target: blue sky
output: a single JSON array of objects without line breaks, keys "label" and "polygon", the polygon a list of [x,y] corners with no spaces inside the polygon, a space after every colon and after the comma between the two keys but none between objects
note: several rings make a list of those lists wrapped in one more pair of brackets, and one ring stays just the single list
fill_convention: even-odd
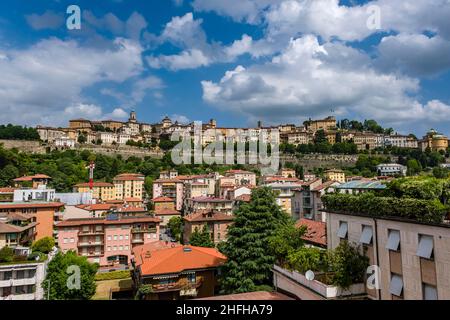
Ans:
[{"label": "blue sky", "polygon": [[[222,126],[240,126],[255,125],[258,119],[269,125],[284,122],[299,124],[306,119],[327,116],[332,111],[337,118],[375,119],[385,126],[392,126],[400,132],[422,134],[431,127],[450,135],[450,21],[450,3],[444,0],[389,1],[287,0],[167,0],[150,1],[132,0],[88,1],[42,0],[2,0],[0,7],[0,123],[37,124],[65,126],[68,119],[77,117],[125,119],[130,110],[136,110],[140,120],[152,123],[167,115],[182,122],[215,118]],[[82,11],[81,30],[68,30],[65,23],[67,6],[77,4]]]}]

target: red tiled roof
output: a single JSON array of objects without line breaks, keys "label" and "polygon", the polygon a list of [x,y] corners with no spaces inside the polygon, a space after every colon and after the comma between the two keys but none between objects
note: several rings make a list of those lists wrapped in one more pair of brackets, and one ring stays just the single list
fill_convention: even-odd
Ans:
[{"label": "red tiled roof", "polygon": [[163,210],[158,210],[153,213],[157,216],[160,215],[181,215],[181,213],[180,212],[176,210],[166,209],[161,209]]},{"label": "red tiled roof", "polygon": [[175,179],[158,179],[153,182],[155,183],[181,183],[183,182],[179,179],[177,178]]},{"label": "red tiled roof", "polygon": [[0,193],[14,193],[15,188],[14,190],[14,188],[9,188],[5,187],[7,188],[0,188]]},{"label": "red tiled roof", "polygon": [[182,245],[180,244],[167,241],[157,241],[149,243],[143,245],[137,246],[133,248],[133,252],[134,258],[136,263],[140,265],[145,257],[147,252],[151,253],[152,251],[156,251],[164,249],[172,248],[177,247]]},{"label": "red tiled roof", "polygon": [[210,197],[200,196],[198,197],[191,198],[192,201],[197,202],[230,202],[233,201],[228,199],[222,198]]},{"label": "red tiled roof", "polygon": [[[142,276],[144,276],[177,273],[187,270],[191,270],[213,268],[220,266],[226,261],[226,257],[214,248],[208,248],[189,246],[176,246],[178,247],[158,250],[150,250],[149,255],[142,257],[142,263],[137,265],[140,266]],[[136,247],[132,252],[138,252]]]},{"label": "red tiled roof", "polygon": [[29,202],[16,202],[12,203],[0,203],[0,209],[10,209],[31,208],[57,208],[62,207],[66,204],[59,202],[41,202],[37,203]]},{"label": "red tiled roof", "polygon": [[174,202],[175,200],[171,198],[167,197],[158,197],[151,200],[155,203],[158,202]]},{"label": "red tiled roof", "polygon": [[226,174],[254,174],[253,172],[242,170],[230,170],[226,171]]},{"label": "red tiled roof", "polygon": [[300,227],[304,225],[308,228],[306,234],[301,238],[313,244],[316,244],[322,246],[326,246],[327,244],[326,227],[326,223],[319,221],[314,221],[307,219],[300,219],[295,226]]},{"label": "red tiled roof", "polygon": [[329,187],[335,183],[337,182],[335,181],[328,181],[314,188],[312,191],[319,191],[325,189]]},{"label": "red tiled roof", "polygon": [[129,202],[143,202],[143,200],[139,198],[135,197],[133,198],[129,197],[131,198],[124,198],[124,201]]},{"label": "red tiled roof", "polygon": [[115,176],[113,180],[120,181],[128,180],[135,181],[143,181],[145,177],[145,176],[141,174],[125,173],[124,174],[120,174],[116,176]]},{"label": "red tiled roof", "polygon": [[[93,187],[114,187],[114,184],[110,183],[102,182],[94,182],[93,185]],[[76,184],[75,187],[90,187],[90,183],[79,183],[81,184]]]},{"label": "red tiled roof", "polygon": [[251,195],[245,194],[238,196],[234,199],[237,201],[250,202],[251,199]]},{"label": "red tiled roof", "polygon": [[29,176],[25,176],[18,178],[14,179],[14,181],[19,182],[28,181],[32,181],[34,179],[51,179],[51,177],[43,174],[37,174],[35,175]]}]

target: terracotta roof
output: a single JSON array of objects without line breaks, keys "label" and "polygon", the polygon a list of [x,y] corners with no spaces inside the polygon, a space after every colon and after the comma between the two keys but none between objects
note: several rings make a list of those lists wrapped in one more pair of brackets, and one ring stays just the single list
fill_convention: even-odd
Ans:
[{"label": "terracotta roof", "polygon": [[[208,248],[189,246],[176,246],[178,247],[151,251],[148,256],[141,257],[142,259],[142,263],[137,265],[140,266],[142,276],[150,276],[164,274],[179,273],[183,271],[211,268],[215,268],[221,265],[226,261],[226,257],[214,248]],[[133,251],[134,252],[138,251],[136,247]]]},{"label": "terracotta roof", "polygon": [[188,215],[184,216],[184,220],[188,221],[189,222],[197,222],[216,221],[233,221],[234,219],[234,215],[227,215],[227,214],[215,211],[201,210]]},{"label": "terracotta roof", "polygon": [[181,213],[179,211],[175,210],[168,209],[164,209],[162,210],[158,210],[153,213],[157,216],[160,215],[181,215]]},{"label": "terracotta roof", "polygon": [[[110,183],[102,182],[94,182],[93,185],[93,187],[114,187],[114,184]],[[75,187],[90,187],[90,183],[79,183],[81,184],[76,184]]]},{"label": "terracotta roof", "polygon": [[155,241],[143,245],[137,246],[133,249],[133,253],[136,264],[142,264],[143,260],[148,252],[151,254],[152,251],[156,251],[164,249],[173,248],[181,246],[181,244],[167,241]]},{"label": "terracotta roof", "polygon": [[181,183],[183,182],[179,179],[177,178],[175,179],[158,179],[153,182],[155,183]]},{"label": "terracotta roof", "polygon": [[64,206],[65,204],[61,202],[11,202],[9,203],[0,203],[0,209],[5,209],[36,208],[56,208]]},{"label": "terracotta roof", "polygon": [[87,225],[97,225],[101,224],[103,225],[126,224],[152,222],[158,223],[162,221],[158,218],[155,218],[150,216],[146,216],[141,216],[120,217],[116,220],[108,220],[105,218],[93,218],[75,219],[71,219],[59,222],[56,226],[59,228],[62,227],[78,226]]},{"label": "terracotta roof", "polygon": [[82,208],[85,210],[91,211],[104,210],[109,210],[114,207],[118,207],[117,204],[105,203],[103,204],[95,204],[87,205]]},{"label": "terracotta roof", "polygon": [[115,176],[113,180],[126,180],[143,181],[145,177],[145,176],[141,174],[129,173],[122,173],[124,174],[120,174],[116,176]]},{"label": "terracotta roof", "polygon": [[312,191],[319,191],[327,188],[331,186],[337,182],[335,181],[328,181],[314,188]]},{"label": "terracotta roof", "polygon": [[165,197],[158,197],[151,200],[154,202],[174,202],[175,200],[173,198]]},{"label": "terracotta roof", "polygon": [[250,300],[248,301],[257,300],[296,300],[278,292],[273,292],[259,291],[257,292],[251,292],[235,294],[226,295],[195,299],[193,300],[228,300],[226,301],[233,300]]},{"label": "terracotta roof", "polygon": [[0,233],[19,233],[29,229],[39,224],[36,222],[31,223],[23,227],[21,227],[5,223],[0,222]]},{"label": "terracotta roof", "polygon": [[249,171],[241,170],[229,170],[225,172],[227,173],[225,174],[256,174],[254,173]]},{"label": "terracotta roof", "polygon": [[12,188],[0,188],[0,193],[14,193],[14,190],[16,189]]},{"label": "terracotta roof", "polygon": [[135,197],[134,198],[130,197],[131,198],[124,198],[124,201],[129,202],[143,202],[143,200],[139,198]]},{"label": "terracotta roof", "polygon": [[34,179],[51,179],[51,177],[43,174],[37,174],[35,175],[29,176],[25,176],[18,178],[14,179],[14,181],[19,182],[28,181],[32,181]]},{"label": "terracotta roof", "polygon": [[251,198],[251,195],[247,194],[243,194],[243,195],[238,196],[234,199],[237,201],[250,202]]},{"label": "terracotta roof", "polygon": [[314,221],[307,219],[300,219],[296,224],[297,227],[300,227],[304,225],[308,228],[306,234],[301,238],[313,244],[316,244],[322,246],[326,246],[327,244],[326,227],[326,223],[319,221]]}]

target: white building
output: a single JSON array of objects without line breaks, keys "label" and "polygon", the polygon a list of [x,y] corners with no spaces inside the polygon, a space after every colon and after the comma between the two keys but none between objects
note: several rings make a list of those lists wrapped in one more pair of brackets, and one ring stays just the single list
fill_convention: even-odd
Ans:
[{"label": "white building", "polygon": [[13,201],[16,202],[40,201],[50,202],[54,201],[55,197],[55,189],[47,189],[43,184],[42,186],[38,186],[40,187],[36,189],[18,189],[14,190],[14,194]]},{"label": "white building", "polygon": [[71,149],[75,147],[76,140],[70,138],[67,136],[63,136],[58,138],[57,138],[54,140],[55,146],[60,147],[66,148],[70,148]]},{"label": "white building", "polygon": [[405,176],[407,172],[407,167],[399,164],[381,164],[377,166],[377,171],[378,175],[384,176],[401,175]]}]

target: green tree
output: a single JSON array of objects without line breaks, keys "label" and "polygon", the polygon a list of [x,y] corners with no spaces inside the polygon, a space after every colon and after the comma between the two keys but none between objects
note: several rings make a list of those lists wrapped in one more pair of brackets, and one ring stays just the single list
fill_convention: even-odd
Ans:
[{"label": "green tree", "polygon": [[39,240],[38,240],[32,244],[31,248],[34,253],[34,251],[41,252],[47,254],[52,251],[52,250],[55,245],[55,241],[53,238],[49,237],[45,237]]},{"label": "green tree", "polygon": [[444,179],[448,178],[449,174],[449,170],[446,168],[437,167],[433,168],[433,176],[436,178],[440,179]]},{"label": "green tree", "polygon": [[183,219],[180,217],[172,217],[169,221],[167,225],[170,230],[173,237],[178,241],[182,240],[181,239],[182,232],[183,228]]},{"label": "green tree", "polygon": [[[88,261],[86,257],[78,256],[75,251],[70,251],[65,254],[59,252],[48,265],[47,275],[43,283],[43,287],[45,292],[45,297],[49,297],[50,300],[90,300],[96,291],[95,275],[98,269],[98,264],[93,264]],[[76,287],[76,281],[71,281],[77,274],[77,267],[79,268],[80,284],[79,288]],[[69,288],[68,283],[75,285],[75,287]]]},{"label": "green tree", "polygon": [[208,226],[204,226],[204,227],[200,232],[197,227],[195,229],[191,236],[189,240],[189,244],[193,246],[203,247],[207,247],[211,248],[215,247],[214,243],[211,238],[210,230],[209,230]]},{"label": "green tree", "polygon": [[6,246],[1,249],[0,250],[0,263],[5,262],[12,262],[14,257],[14,252],[12,248]]},{"label": "green tree", "polygon": [[276,203],[274,193],[268,188],[260,188],[252,190],[251,201],[243,204],[236,210],[234,222],[228,229],[228,236],[227,241],[222,243],[218,248],[227,256],[227,260],[222,269],[221,288],[224,293],[243,292],[254,291],[257,286],[261,285],[272,284],[271,273],[271,269],[275,260],[275,255],[268,250],[269,239],[281,225],[288,223],[290,218],[287,215]]},{"label": "green tree", "polygon": [[303,246],[304,242],[302,238],[308,229],[304,226],[297,228],[294,222],[292,220],[283,225],[277,229],[275,234],[270,237],[269,236],[268,245],[269,250],[273,253],[278,262],[282,265],[285,263],[285,260],[289,253]]},{"label": "green tree", "polygon": [[415,159],[411,159],[406,162],[407,170],[408,175],[415,175],[421,172],[422,171],[422,167],[420,163]]},{"label": "green tree", "polygon": [[19,175],[19,171],[14,165],[10,164],[9,164],[4,167],[4,168],[0,170],[0,186],[8,186],[12,184],[12,180],[18,177]]},{"label": "green tree", "polygon": [[83,144],[87,142],[87,138],[84,134],[80,134],[78,137],[77,141],[79,142],[77,143]]}]

